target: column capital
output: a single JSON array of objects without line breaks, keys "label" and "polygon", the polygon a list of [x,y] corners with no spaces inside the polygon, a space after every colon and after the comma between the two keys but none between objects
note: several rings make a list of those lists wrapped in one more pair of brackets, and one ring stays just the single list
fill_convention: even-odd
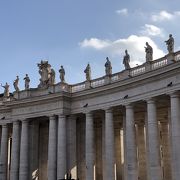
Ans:
[{"label": "column capital", "polygon": [[7,128],[8,126],[8,124],[1,124],[2,128]]},{"label": "column capital", "polygon": [[125,109],[133,109],[134,107],[132,103],[130,103],[123,105],[127,108]]},{"label": "column capital", "polygon": [[77,118],[76,117],[76,115],[74,114],[70,114],[69,113],[68,118],[73,119]]},{"label": "column capital", "polygon": [[22,119],[18,120],[21,121],[23,123],[28,123],[29,121],[29,119]]},{"label": "column capital", "polygon": [[89,116],[87,117],[92,117],[93,116],[93,112],[91,111],[87,111],[88,112],[85,112],[86,117]]},{"label": "column capital", "polygon": [[13,120],[13,125],[19,125],[20,124],[20,120]]},{"label": "column capital", "polygon": [[106,107],[108,108],[104,108],[105,113],[112,113],[113,111],[113,107]]},{"label": "column capital", "polygon": [[49,118],[49,120],[56,120],[56,116],[54,115],[50,115]]},{"label": "column capital", "polygon": [[168,94],[170,97],[171,98],[179,98],[180,97],[178,92],[176,91]]},{"label": "column capital", "polygon": [[65,114],[61,113],[56,115],[58,115],[58,118],[65,118],[67,116]]},{"label": "column capital", "polygon": [[156,103],[156,99],[154,98],[149,98],[145,100],[147,103],[148,104],[155,104]]}]

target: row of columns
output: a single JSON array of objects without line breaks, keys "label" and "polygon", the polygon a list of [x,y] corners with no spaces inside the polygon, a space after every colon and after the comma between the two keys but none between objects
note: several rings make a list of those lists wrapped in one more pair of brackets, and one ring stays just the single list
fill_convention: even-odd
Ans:
[{"label": "row of columns", "polygon": [[[156,107],[156,103],[154,99],[148,99],[147,102],[147,116],[145,121],[146,127],[146,135],[147,157],[147,168],[148,180],[162,180],[163,178],[161,166],[160,151],[160,146],[158,129],[158,125]],[[137,154],[137,150],[136,146],[134,124],[135,126],[134,117],[134,110],[132,105],[128,104],[126,107],[126,112],[124,132],[125,136],[125,172],[125,179],[130,180],[138,180]],[[178,180],[180,176],[180,122],[180,100],[178,95],[174,94],[170,95],[171,103],[170,133],[172,145],[172,159],[171,163],[173,180]],[[114,169],[114,136],[113,117],[112,108],[105,110],[105,175],[104,180],[111,180],[115,178]],[[93,144],[92,118],[89,118],[89,113],[86,117],[86,180],[94,180],[93,173],[93,158],[94,160],[93,151]]]},{"label": "row of columns", "polygon": [[[58,116],[58,123],[55,116],[51,116],[49,119],[49,134],[48,157],[48,180],[52,180],[63,179],[66,172],[66,116],[62,114]],[[10,180],[23,180],[28,179],[28,120],[22,120],[22,126],[20,126],[20,121],[13,121],[12,148],[10,178]],[[148,180],[162,180],[162,173],[160,161],[158,126],[155,100],[151,99],[147,101],[147,115],[145,123],[146,123],[146,138],[148,153],[147,166]],[[125,164],[125,176],[127,180],[138,180],[137,153],[135,138],[134,121],[134,112],[133,105],[129,104],[126,107],[126,112],[124,128]],[[180,176],[180,120],[180,104],[179,95],[174,94],[170,96],[171,98],[171,109],[170,128],[172,152],[172,172],[173,180],[178,180]],[[106,180],[110,180],[115,179],[114,166],[115,159],[113,115],[112,108],[109,108],[105,110],[104,148],[105,146],[104,155],[105,161],[103,162],[105,171],[104,174]],[[94,147],[93,116],[92,112],[86,112],[86,128],[85,143],[86,173],[86,180],[94,180]],[[0,180],[7,180],[8,137],[8,129],[7,125],[2,125],[1,149],[0,154]]]}]

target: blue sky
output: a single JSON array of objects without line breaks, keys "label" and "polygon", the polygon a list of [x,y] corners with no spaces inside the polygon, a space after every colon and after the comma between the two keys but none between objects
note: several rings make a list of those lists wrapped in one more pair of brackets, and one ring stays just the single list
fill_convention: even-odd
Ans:
[{"label": "blue sky", "polygon": [[[27,72],[31,80],[31,87],[36,87],[39,83],[39,77],[37,63],[42,60],[48,60],[56,72],[56,82],[59,82],[59,71],[60,65],[64,66],[66,73],[65,79],[67,83],[74,84],[85,80],[85,76],[83,72],[88,62],[91,64],[92,78],[96,78],[104,75],[104,65],[107,55],[112,63],[113,69],[113,73],[123,70],[122,59],[124,54],[124,50],[128,48],[131,59],[131,66],[143,63],[145,59],[144,47],[147,40],[154,49],[154,59],[162,56],[167,53],[165,42],[168,38],[169,33],[172,33],[175,40],[175,49],[180,51],[180,9],[178,0],[138,0],[134,1],[128,0],[124,1],[116,0],[93,0],[89,1],[85,0],[29,0],[4,1],[0,0],[0,60],[1,64],[0,77],[0,83],[5,84],[7,81],[11,87],[11,91],[13,91],[13,81],[18,74],[20,78],[20,89],[24,88],[23,78]],[[4,92],[1,87],[0,92]]]}]

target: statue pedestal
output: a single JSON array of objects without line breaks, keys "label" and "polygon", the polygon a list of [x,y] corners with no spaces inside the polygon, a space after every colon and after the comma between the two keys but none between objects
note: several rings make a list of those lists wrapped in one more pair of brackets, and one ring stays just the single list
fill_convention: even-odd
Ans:
[{"label": "statue pedestal", "polygon": [[13,94],[14,99],[19,99],[19,93],[15,91]]},{"label": "statue pedestal", "polygon": [[111,77],[109,76],[105,76],[104,80],[105,78],[105,84],[110,84],[111,82]]},{"label": "statue pedestal", "polygon": [[64,91],[65,92],[69,92],[70,91],[69,86],[67,83],[61,82],[53,86],[54,90],[52,91],[56,93],[56,92],[60,92]]},{"label": "statue pedestal", "polygon": [[50,93],[54,93],[54,85],[52,85],[48,87],[48,92]]},{"label": "statue pedestal", "polygon": [[149,61],[145,63],[145,70],[146,72],[151,70],[152,68],[151,64],[152,66],[152,61]]},{"label": "statue pedestal", "polygon": [[9,98],[7,97],[3,97],[3,102],[9,101]]},{"label": "statue pedestal", "polygon": [[91,82],[90,81],[86,81],[85,84],[85,89],[90,89],[91,85]]},{"label": "statue pedestal", "polygon": [[14,92],[13,94],[13,98],[16,99],[22,99],[30,97],[30,90],[28,90],[30,89],[21,91],[17,92]]},{"label": "statue pedestal", "polygon": [[166,55],[167,60],[167,64],[171,64],[171,63],[175,62],[175,58],[174,53],[171,53]]},{"label": "statue pedestal", "polygon": [[119,79],[126,79],[130,77],[130,69],[127,69],[123,71],[122,72],[120,76]]}]

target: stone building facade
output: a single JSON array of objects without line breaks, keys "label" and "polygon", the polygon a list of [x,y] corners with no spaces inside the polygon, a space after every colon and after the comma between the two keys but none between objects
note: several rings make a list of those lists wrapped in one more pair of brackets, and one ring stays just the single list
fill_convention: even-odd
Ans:
[{"label": "stone building facade", "polygon": [[180,98],[179,94],[180,88],[180,51],[154,61],[111,75],[73,85],[69,85],[63,82],[43,88],[42,87],[15,92],[13,97],[1,97],[0,106],[0,180],[59,180],[65,178],[65,173],[71,173],[73,179],[86,180],[179,180],[180,176]]}]

